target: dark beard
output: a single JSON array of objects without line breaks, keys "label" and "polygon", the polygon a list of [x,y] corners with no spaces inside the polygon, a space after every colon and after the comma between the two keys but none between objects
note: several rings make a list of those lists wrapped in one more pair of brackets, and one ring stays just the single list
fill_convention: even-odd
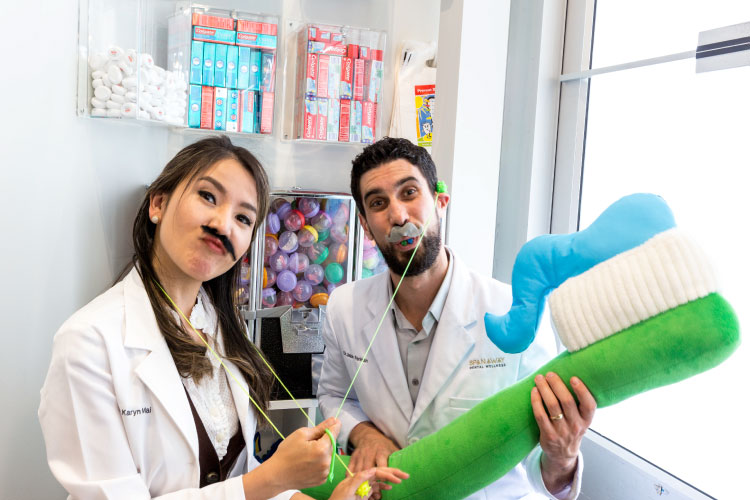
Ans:
[{"label": "dark beard", "polygon": [[[435,262],[439,254],[442,243],[439,231],[436,227],[433,233],[425,233],[419,248],[410,265],[408,271],[405,275],[407,277],[416,276],[428,270]],[[411,256],[410,252],[399,252],[393,249],[392,244],[386,242],[385,246],[378,245],[383,257],[391,271],[398,275],[403,275],[407,264]]]}]

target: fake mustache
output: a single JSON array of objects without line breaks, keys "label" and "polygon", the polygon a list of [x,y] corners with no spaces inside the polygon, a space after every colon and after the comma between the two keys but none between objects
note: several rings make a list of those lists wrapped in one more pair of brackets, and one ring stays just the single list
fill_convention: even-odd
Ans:
[{"label": "fake mustache", "polygon": [[236,259],[233,246],[230,240],[226,236],[219,233],[216,229],[206,225],[202,225],[201,227],[203,231],[218,239],[222,244],[226,250],[232,257],[233,260],[237,260]]},{"label": "fake mustache", "polygon": [[391,243],[397,243],[401,241],[405,238],[412,238],[417,237],[421,234],[422,230],[421,228],[410,222],[408,222],[402,226],[397,226],[393,227],[387,237],[387,241]]}]

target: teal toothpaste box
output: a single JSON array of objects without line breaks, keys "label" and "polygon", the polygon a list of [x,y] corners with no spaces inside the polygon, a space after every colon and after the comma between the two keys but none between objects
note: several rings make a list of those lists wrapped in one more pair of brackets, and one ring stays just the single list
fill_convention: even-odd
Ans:
[{"label": "teal toothpaste box", "polygon": [[201,118],[201,97],[202,93],[200,85],[190,85],[188,108],[188,126],[192,128],[200,128]]},{"label": "teal toothpaste box", "polygon": [[216,45],[212,43],[204,43],[203,60],[203,69],[202,84],[205,86],[214,86],[214,62],[216,49]]},{"label": "teal toothpaste box", "polygon": [[252,50],[250,55],[249,74],[249,86],[246,88],[256,91],[260,90],[261,76],[261,54],[260,50]]},{"label": "teal toothpaste box", "polygon": [[227,54],[226,73],[226,88],[238,89],[238,70],[239,48],[236,46],[229,46]]},{"label": "teal toothpaste box", "polygon": [[219,87],[226,87],[226,73],[227,55],[228,45],[216,45],[214,65],[214,86]]},{"label": "teal toothpaste box", "polygon": [[244,90],[250,87],[250,61],[252,49],[245,47],[238,47],[238,78],[237,89]]},{"label": "teal toothpaste box", "polygon": [[232,30],[228,30],[217,28],[209,27],[193,26],[193,40],[197,40],[217,43],[231,45],[235,44],[236,38],[236,32]]},{"label": "teal toothpaste box", "polygon": [[191,44],[191,60],[189,78],[189,83],[192,85],[202,85],[203,67],[203,60],[204,42],[193,40]]}]

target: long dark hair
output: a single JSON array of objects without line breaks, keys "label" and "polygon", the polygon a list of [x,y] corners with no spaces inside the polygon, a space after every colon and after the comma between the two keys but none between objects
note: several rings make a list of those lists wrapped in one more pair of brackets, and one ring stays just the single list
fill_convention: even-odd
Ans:
[{"label": "long dark hair", "polygon": [[[267,214],[269,203],[269,185],[267,176],[262,166],[255,156],[246,149],[233,145],[227,136],[215,136],[201,140],[182,149],[166,166],[160,175],[149,187],[136,216],[133,228],[134,257],[133,264],[141,276],[160,330],[163,334],[179,373],[184,377],[192,377],[196,382],[212,371],[204,343],[194,342],[175,320],[172,312],[174,308],[167,300],[157,284],[158,278],[153,265],[155,225],[149,218],[149,205],[151,196],[157,194],[173,194],[177,186],[187,178],[189,184],[202,172],[224,159],[233,159],[241,163],[254,179],[257,191],[257,221],[253,229],[251,242],[255,239],[258,227]],[[250,394],[265,412],[267,407],[273,380],[272,374],[246,336],[246,328],[240,316],[235,292],[239,285],[241,258],[232,268],[223,274],[203,283],[203,287],[215,308],[223,340],[224,356],[239,368],[247,381]],[[254,409],[260,423],[260,414]]]}]

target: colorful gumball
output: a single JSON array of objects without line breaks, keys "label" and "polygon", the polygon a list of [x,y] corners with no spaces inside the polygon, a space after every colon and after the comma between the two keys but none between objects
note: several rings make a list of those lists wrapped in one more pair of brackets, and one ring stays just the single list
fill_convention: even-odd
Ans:
[{"label": "colorful gumball", "polygon": [[278,239],[275,235],[266,233],[265,237],[264,250],[264,256],[270,256],[276,253],[278,249],[279,245]]},{"label": "colorful gumball", "polygon": [[284,252],[278,251],[270,257],[268,261],[269,268],[278,273],[283,270],[287,268],[288,264],[288,257]]},{"label": "colorful gumball", "polygon": [[311,284],[305,280],[299,280],[294,288],[291,293],[294,299],[300,302],[305,302],[311,297],[313,289]]},{"label": "colorful gumball", "polygon": [[296,252],[290,255],[288,265],[288,269],[296,274],[304,272],[308,267],[309,263],[309,259],[307,255],[301,252]]},{"label": "colorful gumball", "polygon": [[308,248],[307,252],[310,259],[314,264],[322,264],[327,258],[329,254],[329,250],[325,243],[318,241]]},{"label": "colorful gumball", "polygon": [[314,227],[309,225],[305,225],[299,230],[297,234],[299,245],[302,247],[309,247],[318,240],[318,232]]},{"label": "colorful gumball", "polygon": [[373,271],[369,269],[365,268],[363,268],[362,271],[362,279],[365,279],[373,276]]},{"label": "colorful gumball", "polygon": [[320,204],[318,200],[313,198],[301,198],[297,200],[297,209],[302,212],[305,218],[311,218],[317,215],[320,209]]},{"label": "colorful gumball", "polygon": [[329,282],[329,283],[326,284],[326,288],[329,296],[330,296],[335,288],[337,288],[338,284]]},{"label": "colorful gumball", "polygon": [[262,290],[261,297],[262,305],[265,307],[274,307],[277,302],[277,297],[276,290],[272,288],[265,288]]},{"label": "colorful gumball", "polygon": [[344,225],[349,222],[349,217],[350,213],[348,204],[344,203],[340,203],[333,216],[333,225]]},{"label": "colorful gumball", "polygon": [[321,211],[309,221],[317,231],[323,231],[328,229],[332,226],[333,222],[329,214],[323,211]]},{"label": "colorful gumball", "polygon": [[314,286],[312,294],[310,298],[310,304],[314,307],[318,307],[322,305],[327,305],[328,300],[329,296],[328,292],[326,288],[322,286]]},{"label": "colorful gumball", "polygon": [[328,261],[337,263],[342,264],[347,261],[348,253],[348,247],[343,243],[336,242],[331,245],[329,249]]},{"label": "colorful gumball", "polygon": [[362,263],[364,268],[370,270],[374,269],[378,265],[380,258],[377,249],[371,247],[364,250],[363,255],[363,259]]},{"label": "colorful gumball", "polygon": [[365,249],[374,248],[375,246],[375,242],[367,237],[366,235],[363,240],[363,248]]},{"label": "colorful gumball", "polygon": [[280,220],[277,214],[271,211],[267,216],[266,221],[266,232],[270,234],[276,234],[280,231],[281,224]]},{"label": "colorful gumball", "polygon": [[291,271],[287,269],[280,271],[277,275],[276,282],[276,286],[281,290],[286,292],[290,292],[296,287],[297,281],[295,274]]},{"label": "colorful gumball", "polygon": [[325,241],[329,238],[330,234],[330,229],[326,229],[322,231],[318,231],[318,241],[321,242]]},{"label": "colorful gumball", "polygon": [[298,239],[296,233],[289,231],[284,231],[279,237],[278,246],[280,250],[287,253],[291,253],[295,251],[298,247]]},{"label": "colorful gumball", "polygon": [[304,276],[307,281],[314,285],[317,285],[321,283],[325,277],[325,271],[320,265],[316,264],[310,264],[304,272]]},{"label": "colorful gumball", "polygon": [[291,293],[282,291],[277,294],[277,299],[276,306],[284,306],[288,305],[290,306],[294,304],[294,299]]},{"label": "colorful gumball", "polygon": [[305,221],[304,215],[298,210],[290,210],[287,214],[283,219],[285,228],[290,231],[298,231],[303,225]]},{"label": "colorful gumball", "polygon": [[277,212],[281,206],[289,202],[286,199],[282,198],[276,198],[271,201],[270,206],[270,211],[275,212]]},{"label": "colorful gumball", "polygon": [[268,267],[264,267],[264,277],[265,283],[264,287],[271,287],[275,284],[276,280],[276,271]]},{"label": "colorful gumball", "polygon": [[341,243],[345,243],[348,241],[348,237],[347,226],[343,225],[339,226],[340,225],[334,225],[330,230],[330,235],[332,239],[336,241]]},{"label": "colorful gumball", "polygon": [[[337,284],[343,279],[344,275],[344,269],[340,264],[336,262],[332,262],[326,266],[325,271],[325,276],[328,281],[333,284]],[[277,280],[278,283],[278,277]]]},{"label": "colorful gumball", "polygon": [[278,207],[274,210],[281,222],[292,209],[291,204],[282,198],[283,202],[278,204]]}]

